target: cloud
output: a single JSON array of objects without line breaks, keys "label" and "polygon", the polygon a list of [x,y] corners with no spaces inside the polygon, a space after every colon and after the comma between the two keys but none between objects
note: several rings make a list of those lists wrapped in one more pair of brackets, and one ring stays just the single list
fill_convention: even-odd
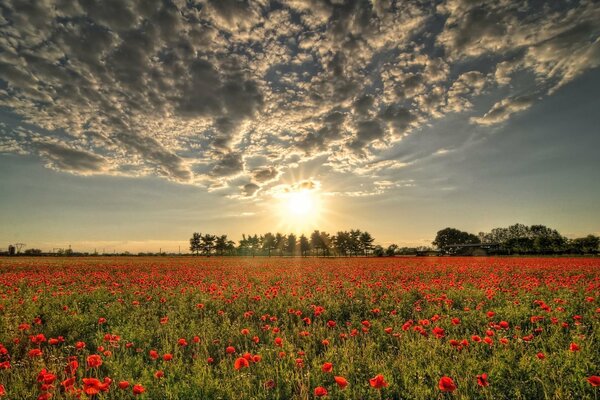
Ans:
[{"label": "cloud", "polygon": [[534,102],[534,98],[530,96],[520,96],[513,98],[506,98],[494,104],[490,110],[481,117],[472,117],[470,121],[482,125],[491,125],[506,121],[512,114],[528,109]]},{"label": "cloud", "polygon": [[60,170],[75,172],[83,174],[94,173],[101,173],[107,166],[106,160],[98,155],[85,151],[67,147],[63,144],[46,142],[37,144],[37,148],[42,157],[48,161],[51,167]]},{"label": "cloud", "polygon": [[[156,175],[174,181],[262,196],[282,182],[289,170],[322,157],[325,170],[357,175],[374,173],[374,165],[411,149],[406,138],[446,117],[468,120],[477,128],[505,122],[600,63],[600,3],[592,1],[558,2],[539,7],[536,2],[465,0],[423,1],[254,0],[140,0],[107,2],[50,0],[30,2],[7,0],[0,9],[0,104],[3,127],[0,148],[3,152],[38,154],[49,167],[80,174]],[[480,105],[501,98],[485,115]],[[449,140],[432,148],[460,148]],[[25,124],[36,135],[22,134]],[[371,189],[388,190],[386,184]]]}]

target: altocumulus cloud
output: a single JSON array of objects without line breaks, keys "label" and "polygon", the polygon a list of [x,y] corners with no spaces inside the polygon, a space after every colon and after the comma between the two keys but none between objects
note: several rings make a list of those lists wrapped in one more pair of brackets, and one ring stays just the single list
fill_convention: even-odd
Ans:
[{"label": "altocumulus cloud", "polygon": [[[298,0],[277,1],[199,0],[141,0],[137,1],[61,0],[30,1],[6,0],[0,8],[0,105],[19,123],[1,124],[0,151],[36,154],[51,168],[82,174],[158,175],[179,182],[235,191],[243,197],[268,193],[267,186],[274,187],[285,170],[320,156],[332,170],[365,174],[380,168],[396,168],[401,162],[381,159],[379,155],[419,127],[450,114],[463,114],[472,124],[486,126],[503,123],[584,72],[600,64],[600,3],[591,0],[550,2],[541,7],[537,2],[457,0],[436,1]],[[497,94],[489,111],[475,113],[477,98]],[[387,184],[374,188],[378,192],[395,185]],[[521,85],[534,80],[536,85]]]}]

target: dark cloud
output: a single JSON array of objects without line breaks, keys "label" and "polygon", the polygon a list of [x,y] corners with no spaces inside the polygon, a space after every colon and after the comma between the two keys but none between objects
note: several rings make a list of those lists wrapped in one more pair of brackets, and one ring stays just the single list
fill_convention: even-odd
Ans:
[{"label": "dark cloud", "polygon": [[256,184],[252,183],[247,183],[249,184],[245,184],[242,188],[242,195],[245,197],[252,197],[260,190],[260,186]]},{"label": "dark cloud", "polygon": [[63,144],[46,142],[48,143],[38,143],[36,146],[41,156],[49,162],[52,167],[61,170],[82,173],[100,173],[106,168],[107,164],[104,158],[95,154],[85,151],[67,147]]},{"label": "dark cloud", "polygon": [[[0,8],[0,106],[18,116],[23,123],[37,128],[35,140],[12,129],[1,142],[17,153],[29,151],[33,143],[46,143],[35,148],[54,168],[79,173],[156,174],[175,181],[240,189],[240,184],[260,186],[262,195],[290,168],[321,156],[333,171],[356,172],[366,170],[413,131],[448,115],[460,115],[475,127],[500,123],[531,107],[537,99],[549,95],[584,72],[600,65],[600,3],[591,1],[558,1],[539,6],[538,2],[463,0],[426,1],[250,0],[21,1],[6,0]],[[477,105],[482,98],[486,105],[500,98],[485,114]],[[242,191],[255,195],[259,189],[250,186]],[[244,165],[248,157],[254,158],[253,165]]]}]

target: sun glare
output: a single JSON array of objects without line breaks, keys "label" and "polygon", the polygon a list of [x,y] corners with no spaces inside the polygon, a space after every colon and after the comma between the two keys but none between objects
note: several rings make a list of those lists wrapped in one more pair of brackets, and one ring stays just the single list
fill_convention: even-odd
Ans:
[{"label": "sun glare", "polygon": [[299,216],[306,216],[314,211],[314,200],[312,194],[307,190],[301,190],[301,191],[289,193],[287,196],[287,206],[288,210],[292,215]]},{"label": "sun glare", "polygon": [[317,226],[322,211],[317,190],[302,189],[298,190],[293,190],[280,195],[279,214],[280,224],[292,232],[299,232]]}]

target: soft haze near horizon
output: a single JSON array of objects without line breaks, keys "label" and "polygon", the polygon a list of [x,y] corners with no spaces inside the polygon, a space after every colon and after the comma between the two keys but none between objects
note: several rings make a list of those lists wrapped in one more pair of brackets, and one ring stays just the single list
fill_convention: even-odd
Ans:
[{"label": "soft haze near horizon", "polygon": [[[600,4],[589,1],[543,3],[455,1],[436,2],[302,1],[114,2],[103,7],[88,1],[33,3],[10,1],[2,8],[0,59],[0,248],[17,241],[46,250],[70,245],[77,251],[169,251],[186,250],[191,232],[227,234],[235,241],[244,233],[329,231],[358,228],[371,232],[380,244],[429,245],[437,230],[450,226],[476,233],[519,222],[545,224],[570,237],[600,232],[600,155]],[[315,209],[297,220],[285,218],[287,194],[307,190],[316,201]]]}]

